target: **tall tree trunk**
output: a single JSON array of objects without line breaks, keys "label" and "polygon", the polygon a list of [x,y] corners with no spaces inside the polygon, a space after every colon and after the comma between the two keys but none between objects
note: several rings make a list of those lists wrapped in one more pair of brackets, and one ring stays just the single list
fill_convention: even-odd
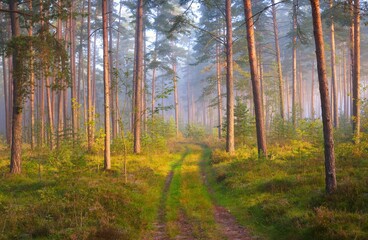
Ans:
[{"label": "tall tree trunk", "polygon": [[[335,46],[335,37],[334,18],[332,14],[331,14],[330,18],[331,22],[330,31],[330,35],[331,55],[331,81],[333,105],[332,104],[333,110],[333,117],[334,127],[337,128],[339,124],[338,113],[338,107],[337,88],[336,67],[336,62],[335,57],[336,59]],[[329,5],[331,11],[333,8],[333,0],[329,0]]]},{"label": "tall tree trunk", "polygon": [[221,84],[221,72],[220,53],[220,46],[218,43],[216,46],[216,65],[217,65],[216,69],[217,87],[217,99],[218,117],[218,138],[221,139],[222,137],[222,103]]},{"label": "tall tree trunk", "polygon": [[293,60],[292,67],[292,94],[292,122],[295,129],[296,126],[296,94],[297,90],[296,86],[297,82],[297,45],[296,47],[297,41],[297,0],[293,0],[293,37],[292,41],[293,49],[292,62]]},{"label": "tall tree trunk", "polygon": [[[35,146],[35,117],[34,119],[35,114],[34,109],[35,89],[35,80],[34,65],[34,61],[33,57],[34,51],[32,47],[31,49],[31,54],[32,54],[30,62],[30,100],[30,117],[31,123],[30,127],[31,149],[33,150]],[[28,29],[28,35],[31,36],[33,35],[33,23],[32,21]],[[32,0],[30,0],[28,4],[29,4],[29,11],[33,13],[33,5]]]},{"label": "tall tree trunk", "polygon": [[105,117],[104,115],[105,123],[105,141],[104,162],[104,169],[107,170],[111,169],[110,148],[110,98],[109,69],[108,40],[108,20],[107,18],[108,0],[102,0],[102,8],[103,30],[103,49],[104,83],[104,107]]},{"label": "tall tree trunk", "polygon": [[75,22],[72,12],[73,14],[74,8],[74,1],[72,1],[71,3],[70,12],[71,10],[70,17],[70,29],[69,27],[70,33],[69,32],[70,42],[70,49],[71,79],[71,101],[72,113],[71,111],[72,119],[72,136],[73,140],[75,140],[77,135],[78,129],[78,110],[79,104],[77,98],[77,94],[76,73],[75,52]]},{"label": "tall tree trunk", "polygon": [[226,56],[227,64],[226,68],[227,72],[226,77],[227,101],[226,105],[227,107],[226,111],[227,117],[227,126],[226,147],[226,151],[232,154],[235,150],[234,133],[234,95],[233,90],[234,92],[233,71],[233,54],[232,23],[231,4],[231,0],[226,0]]},{"label": "tall tree trunk", "polygon": [[353,76],[353,125],[355,142],[359,144],[360,138],[360,83],[360,0],[354,0],[354,53]]},{"label": "tall tree trunk", "polygon": [[313,23],[317,63],[319,83],[321,100],[322,116],[323,125],[325,160],[325,169],[326,193],[333,193],[336,189],[337,184],[336,182],[335,163],[334,146],[333,133],[333,129],[331,115],[331,111],[328,87],[328,83],[326,74],[325,57],[324,44],[322,26],[319,0],[310,0],[312,9]]},{"label": "tall tree trunk", "polygon": [[275,44],[277,63],[277,71],[279,83],[279,95],[280,115],[282,120],[284,120],[285,119],[284,108],[283,87],[283,83],[282,66],[281,62],[280,49],[278,35],[277,12],[276,14],[276,11],[275,0],[272,0],[272,10],[273,24],[274,34]]},{"label": "tall tree trunk", "polygon": [[[59,148],[61,140],[63,135],[64,120],[63,99],[64,92],[63,87],[64,83],[63,85],[62,79],[59,83],[58,96],[58,117],[57,138],[57,148]],[[62,22],[60,16],[57,21],[57,38],[60,42],[62,39]],[[59,0],[58,3],[59,8],[61,9],[61,0]]]},{"label": "tall tree trunk", "polygon": [[255,108],[256,124],[257,135],[258,155],[261,156],[267,156],[266,135],[264,123],[263,110],[261,91],[260,81],[257,70],[257,59],[255,45],[255,40],[253,24],[253,18],[251,0],[244,0],[244,8],[246,24],[247,40],[249,60],[251,75],[253,94],[254,104]]},{"label": "tall tree trunk", "polygon": [[[13,103],[12,126],[12,137],[11,152],[10,169],[10,173],[15,174],[21,174],[21,162],[22,140],[22,112],[23,108],[22,83],[25,80],[18,78],[20,77],[17,73],[22,70],[20,60],[18,56],[19,52],[18,49],[15,49],[12,56],[13,66],[13,96]],[[9,6],[11,23],[12,37],[16,37],[20,36],[20,32],[19,17],[17,13],[18,8],[17,1],[13,0],[9,0]]]},{"label": "tall tree trunk", "polygon": [[143,0],[138,0],[137,9],[136,33],[135,46],[136,55],[135,58],[135,75],[134,108],[134,153],[141,153],[141,133],[142,101],[142,77],[143,59]]},{"label": "tall tree trunk", "polygon": [[91,69],[91,38],[90,33],[91,35],[91,0],[88,0],[88,24],[87,29],[88,37],[87,42],[88,46],[87,53],[87,134],[88,150],[91,151],[93,143],[94,142],[92,133],[94,124],[93,114],[92,93]]}]

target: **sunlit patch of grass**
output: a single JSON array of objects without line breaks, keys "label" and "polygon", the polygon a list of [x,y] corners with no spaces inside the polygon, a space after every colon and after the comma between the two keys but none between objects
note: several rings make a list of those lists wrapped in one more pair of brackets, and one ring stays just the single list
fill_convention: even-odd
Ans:
[{"label": "sunlit patch of grass", "polygon": [[[323,149],[309,143],[304,143],[297,141],[291,142],[287,145],[270,147],[270,159],[260,160],[253,156],[242,159],[235,158],[222,160],[218,158],[215,162],[207,161],[207,169],[210,184],[214,190],[216,201],[230,210],[242,224],[246,225],[255,235],[260,235],[268,239],[368,239],[368,163],[366,159],[368,155],[363,143],[355,147],[350,144],[339,144],[336,149],[337,155],[336,163],[337,169],[338,188],[337,192],[331,195],[326,195],[324,189],[324,170]],[[215,153],[220,156],[226,153]],[[345,150],[350,153],[346,154]]]},{"label": "sunlit patch of grass", "polygon": [[[138,239],[153,228],[153,223],[156,219],[158,207],[162,189],[166,176],[170,169],[170,162],[175,158],[174,154],[167,153],[160,155],[128,155],[128,183],[125,183],[123,167],[123,156],[117,155],[112,157],[112,171],[103,171],[103,157],[97,154],[89,155],[82,149],[69,146],[61,146],[59,150],[51,152],[45,149],[32,152],[26,149],[23,155],[23,172],[20,176],[1,175],[0,188],[0,217],[0,239],[30,238],[47,239]],[[7,173],[9,164],[8,149],[1,149],[0,161],[0,169],[3,173]]]}]

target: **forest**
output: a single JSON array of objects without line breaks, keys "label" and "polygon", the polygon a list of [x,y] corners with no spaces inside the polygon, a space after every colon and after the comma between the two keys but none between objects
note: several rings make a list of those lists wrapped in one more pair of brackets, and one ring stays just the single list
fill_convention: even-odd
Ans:
[{"label": "forest", "polygon": [[368,239],[368,52],[365,48],[368,43],[368,2],[358,0],[55,0],[2,0],[0,7],[0,239],[143,239],[214,239],[245,240],[278,239],[295,240],[310,239],[333,240]]}]

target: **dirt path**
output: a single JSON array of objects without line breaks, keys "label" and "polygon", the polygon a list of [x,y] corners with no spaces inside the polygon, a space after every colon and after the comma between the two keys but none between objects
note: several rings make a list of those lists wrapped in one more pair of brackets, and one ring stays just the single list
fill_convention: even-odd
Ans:
[{"label": "dirt path", "polygon": [[156,240],[166,240],[170,239],[168,235],[167,236],[166,225],[166,219],[165,221],[166,215],[166,205],[168,192],[173,178],[174,172],[172,169],[167,176],[165,182],[162,194],[161,196],[159,208],[157,221],[154,225],[155,227],[155,231],[153,234],[153,239]]},{"label": "dirt path", "polygon": [[[143,238],[146,239],[162,240],[177,239],[194,240],[195,239],[193,232],[193,223],[190,222],[179,205],[177,223],[179,232],[174,238],[170,238],[167,232],[168,229],[166,216],[167,214],[167,210],[170,211],[167,207],[168,198],[170,198],[170,187],[175,185],[172,183],[175,176],[181,172],[176,170],[180,168],[181,164],[184,162],[186,157],[191,154],[188,148],[179,161],[173,165],[171,171],[167,174],[160,201],[158,214],[156,223],[154,224],[155,230],[150,238]],[[229,211],[222,207],[215,204],[213,196],[213,191],[210,187],[206,179],[207,179],[206,172],[204,168],[204,160],[198,159],[198,164],[202,165],[200,168],[200,173],[199,178],[202,177],[201,181],[211,196],[214,212],[213,212],[219,235],[216,236],[215,239],[244,240],[253,240],[259,238],[252,237],[246,229],[237,223],[236,219],[231,215]],[[202,148],[204,150],[203,145]]]}]

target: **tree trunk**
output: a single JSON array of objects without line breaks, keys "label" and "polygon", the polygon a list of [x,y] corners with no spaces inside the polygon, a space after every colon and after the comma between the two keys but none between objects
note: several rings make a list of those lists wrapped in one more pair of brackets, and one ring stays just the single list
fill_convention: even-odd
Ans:
[{"label": "tree trunk", "polygon": [[293,74],[292,85],[293,90],[292,93],[292,122],[295,129],[296,126],[296,94],[297,90],[296,86],[297,82],[297,74],[296,70],[297,66],[297,45],[296,47],[297,41],[297,0],[293,0],[293,37],[292,41],[293,49],[292,62],[293,60],[292,69]]},{"label": "tree trunk", "polygon": [[104,169],[107,170],[111,169],[110,150],[110,98],[109,71],[108,39],[108,23],[107,14],[108,0],[102,0],[102,8],[103,30],[103,63],[104,69],[103,67],[104,77],[104,107],[105,117],[104,115],[105,123],[105,140],[104,161]]},{"label": "tree trunk", "polygon": [[135,46],[136,51],[135,64],[135,79],[134,110],[134,153],[141,153],[141,133],[142,101],[142,79],[143,57],[143,0],[138,0],[137,9],[136,33]]},{"label": "tree trunk", "polygon": [[320,92],[321,99],[322,117],[323,125],[325,160],[325,169],[326,193],[332,193],[336,190],[336,186],[335,159],[334,150],[333,129],[331,115],[331,111],[328,87],[328,83],[326,74],[325,57],[324,44],[322,26],[319,0],[311,0],[312,13],[313,19],[314,36],[315,40],[316,54],[318,73]]},{"label": "tree trunk", "polygon": [[88,0],[88,24],[87,28],[88,37],[87,42],[88,46],[87,53],[87,132],[88,150],[91,151],[93,143],[93,138],[92,134],[94,123],[93,115],[92,92],[91,71],[91,65],[90,67],[91,61],[91,42],[90,38],[91,30],[91,0]]},{"label": "tree trunk", "polygon": [[217,94],[218,120],[218,138],[221,139],[222,137],[222,103],[221,84],[221,72],[220,53],[220,46],[218,43],[216,46],[216,56],[217,74],[216,72],[217,80]]},{"label": "tree trunk", "polygon": [[227,70],[226,79],[227,99],[226,97],[227,103],[227,113],[226,111],[227,117],[227,126],[226,147],[226,151],[232,154],[235,150],[234,133],[234,95],[233,90],[234,86],[233,77],[233,50],[232,27],[232,23],[231,4],[231,0],[226,0],[226,56],[227,64],[226,68]]},{"label": "tree trunk", "polygon": [[312,77],[311,81],[312,79],[311,92],[311,119],[314,120],[314,114],[315,116],[314,109],[314,89],[315,73],[315,63],[313,60],[312,71]]},{"label": "tree trunk", "polygon": [[[336,62],[335,57],[336,59],[335,46],[335,37],[334,22],[334,18],[332,14],[331,14],[330,18],[331,22],[330,31],[330,35],[331,55],[331,82],[333,101],[333,106],[332,104],[333,110],[333,117],[334,127],[337,128],[339,124],[338,113],[338,106],[337,89],[336,68]],[[333,8],[333,0],[329,0],[330,10],[334,9]]]},{"label": "tree trunk", "polygon": [[[21,71],[21,64],[18,54],[20,54],[17,49],[15,49],[12,56],[13,66],[13,102],[12,127],[12,140],[11,149],[10,172],[12,174],[21,174],[21,162],[22,140],[22,112],[23,108],[22,83],[23,79],[19,79],[18,72]],[[17,12],[18,8],[17,1],[13,0],[9,0],[9,6],[11,23],[12,37],[16,37],[20,36],[20,31],[19,18]]]},{"label": "tree trunk", "polygon": [[176,63],[174,63],[173,66],[173,70],[174,76],[173,76],[174,94],[175,112],[175,119],[176,133],[177,138],[179,134],[179,108],[178,97],[177,80],[177,74]]},{"label": "tree trunk", "polygon": [[46,91],[47,97],[48,113],[49,125],[50,141],[49,146],[51,150],[54,148],[54,143],[53,139],[54,131],[53,112],[53,109],[51,97],[51,92],[50,77],[46,77]]},{"label": "tree trunk", "polygon": [[246,24],[247,40],[249,60],[251,75],[253,94],[254,105],[255,109],[256,125],[257,135],[258,155],[267,157],[266,135],[264,123],[263,110],[261,91],[260,81],[257,70],[257,59],[255,45],[255,40],[253,24],[253,18],[251,0],[244,0],[244,8]]},{"label": "tree trunk", "polygon": [[356,143],[359,143],[360,139],[360,83],[360,0],[354,0],[354,53],[353,76],[353,120],[354,138]]},{"label": "tree trunk", "polygon": [[72,122],[72,136],[73,140],[75,140],[78,132],[78,110],[79,104],[77,100],[76,77],[76,73],[75,52],[75,21],[73,15],[72,17],[72,13],[74,10],[74,5],[72,0],[70,10],[71,11],[70,16],[70,29],[69,27],[70,33],[69,32],[70,42],[70,49],[71,79],[71,92]]},{"label": "tree trunk", "polygon": [[279,95],[280,115],[282,120],[284,120],[285,119],[284,108],[283,87],[283,81],[282,68],[280,52],[278,33],[277,16],[275,4],[275,0],[272,0],[272,10],[273,24],[274,34],[275,44],[277,63],[277,71],[279,83]]}]

